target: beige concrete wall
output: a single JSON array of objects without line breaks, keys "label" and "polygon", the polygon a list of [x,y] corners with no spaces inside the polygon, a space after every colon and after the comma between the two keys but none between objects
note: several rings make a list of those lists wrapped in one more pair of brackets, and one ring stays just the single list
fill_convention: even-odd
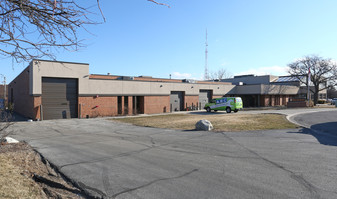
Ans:
[{"label": "beige concrete wall", "polygon": [[213,90],[213,95],[225,95],[236,86],[232,85],[210,85],[186,83],[181,83],[155,82],[130,81],[116,80],[105,80],[89,79],[88,84],[88,88],[87,93],[79,93],[81,94],[96,95],[94,94],[111,95],[170,95],[171,91],[185,91],[185,95],[198,95],[201,89],[204,90]]},{"label": "beige concrete wall", "polygon": [[31,64],[32,66],[32,73],[30,73],[30,89],[29,93],[32,95],[42,95],[42,77],[46,77],[67,78],[78,78],[79,82],[79,93],[87,93],[88,91],[89,70],[89,66],[90,65],[86,64],[63,62],[44,61],[38,60],[33,60]]},{"label": "beige concrete wall", "polygon": [[241,85],[243,86],[238,86],[232,91],[234,92],[229,94],[236,94],[238,95],[243,94],[247,95],[248,94],[269,95],[294,95],[298,94],[299,91],[299,87],[286,85]]},{"label": "beige concrete wall", "polygon": [[292,95],[298,93],[298,87],[294,86],[278,85],[248,85],[238,86],[212,83],[208,84],[194,83],[162,82],[139,81],[133,80],[93,79],[89,79],[89,65],[85,64],[64,62],[60,62],[33,60],[31,66],[32,73],[30,73],[30,94],[37,95],[42,94],[41,89],[42,77],[73,78],[77,78],[79,81],[79,94],[82,95],[148,95],[170,95],[171,91],[184,91],[186,95],[198,95],[201,90],[213,90],[213,96],[220,96],[228,94],[288,94]]},{"label": "beige concrete wall", "polygon": [[89,64],[62,62],[45,61],[39,60],[33,60],[31,66],[32,73],[30,73],[30,95],[42,95],[42,77],[69,78],[77,78],[79,81],[79,94],[82,95],[151,95],[170,95],[171,91],[185,91],[185,95],[198,95],[200,89],[213,90],[213,95],[225,95],[236,86],[232,85],[216,84],[181,83],[173,82],[159,82],[118,80],[108,79],[110,80],[96,79],[89,79]]}]

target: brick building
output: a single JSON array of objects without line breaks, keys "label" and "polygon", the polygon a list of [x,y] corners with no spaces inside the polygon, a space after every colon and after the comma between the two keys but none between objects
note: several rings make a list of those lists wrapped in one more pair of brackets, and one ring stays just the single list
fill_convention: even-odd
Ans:
[{"label": "brick building", "polygon": [[239,96],[243,98],[245,106],[266,106],[285,105],[288,100],[298,95],[299,87],[295,85],[282,85],[258,83],[256,84],[245,84],[230,82],[218,82],[187,80],[168,79],[156,78],[145,76],[134,77],[122,76],[89,74],[89,64],[40,60],[34,60],[8,85],[9,97],[9,101],[13,103],[15,111],[18,113],[35,120],[69,118],[81,118],[107,116],[162,113],[176,111],[180,111],[192,109],[203,109],[205,103],[213,98],[225,96]]},{"label": "brick building", "polygon": [[[240,76],[235,76],[231,78],[220,80],[223,82],[231,83],[237,86],[235,88],[232,92],[234,95],[232,96],[240,96],[243,100],[243,104],[248,107],[269,106],[286,106],[290,99],[295,98],[299,98],[306,99],[307,95],[307,87],[298,79],[302,79],[302,81],[306,81],[306,76],[294,77],[296,76],[281,76],[265,75],[261,76],[249,75],[242,75]],[[328,90],[324,89],[319,92],[319,99],[327,100],[327,91]],[[311,99],[313,99],[313,94],[311,91]]]},{"label": "brick building", "polygon": [[13,80],[8,86],[9,92],[9,101],[14,103],[15,111],[27,117],[35,119],[82,118],[104,116],[163,113],[168,112],[186,110],[190,108],[199,109],[213,97],[220,97],[231,91],[235,86],[230,83],[219,83],[185,80],[164,79],[140,76],[141,77],[131,77],[107,75],[89,75],[89,64],[38,60],[33,60],[26,69]]}]

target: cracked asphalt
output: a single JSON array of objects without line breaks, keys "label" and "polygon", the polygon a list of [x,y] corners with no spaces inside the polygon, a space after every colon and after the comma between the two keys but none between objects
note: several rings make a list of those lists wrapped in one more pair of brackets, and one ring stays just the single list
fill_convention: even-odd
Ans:
[{"label": "cracked asphalt", "polygon": [[303,128],[280,130],[240,132],[217,132],[183,131],[140,127],[112,122],[105,119],[84,119],[58,120],[35,122],[19,122],[10,127],[14,138],[26,141],[53,164],[62,172],[94,197],[103,198],[144,198],[148,199],[169,198],[182,198],[186,199],[207,198],[337,198],[337,109],[285,109],[287,110],[248,111],[252,114],[261,113],[275,113],[286,114],[291,121],[303,124]]}]

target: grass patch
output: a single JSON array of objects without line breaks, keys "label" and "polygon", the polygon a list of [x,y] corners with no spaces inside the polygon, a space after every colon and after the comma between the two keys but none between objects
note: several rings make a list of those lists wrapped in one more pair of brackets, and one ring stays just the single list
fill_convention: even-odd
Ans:
[{"label": "grass patch", "polygon": [[41,156],[25,143],[21,142],[16,144],[12,144],[0,143],[0,198],[49,198],[53,199],[64,198],[86,198],[82,195],[81,191],[64,180],[60,174],[52,168],[47,160],[42,160]]},{"label": "grass patch", "polygon": [[202,119],[209,120],[212,124],[214,128],[214,131],[246,131],[259,130],[282,129],[288,129],[298,127],[294,124],[289,122],[284,115],[272,114],[212,114],[204,115],[182,114],[166,114],[168,115],[152,116],[139,117],[117,118],[112,120],[120,122],[128,123],[139,126],[162,128],[176,129],[185,130],[194,130],[196,122]]},{"label": "grass patch", "polygon": [[41,195],[40,189],[36,183],[29,177],[22,175],[24,171],[12,161],[12,156],[8,154],[0,153],[0,177],[1,175],[0,182],[0,198],[39,198]]}]

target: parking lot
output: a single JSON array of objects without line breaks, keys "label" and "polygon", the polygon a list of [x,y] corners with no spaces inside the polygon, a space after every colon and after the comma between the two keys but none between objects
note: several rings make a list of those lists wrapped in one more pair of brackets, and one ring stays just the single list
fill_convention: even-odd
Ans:
[{"label": "parking lot", "polygon": [[112,122],[105,119],[86,119],[59,120],[36,122],[23,122],[13,125],[10,130],[14,132],[13,137],[21,140],[25,140],[81,187],[94,196],[106,198],[337,198],[337,147],[336,135],[330,134],[337,125],[333,121],[326,121],[327,118],[336,118],[337,111],[323,112],[319,110],[303,112],[299,115],[295,115],[300,110],[284,110],[284,114],[288,114],[292,119],[314,129],[305,128],[265,131],[233,132],[209,132],[185,131],[140,127]]}]

